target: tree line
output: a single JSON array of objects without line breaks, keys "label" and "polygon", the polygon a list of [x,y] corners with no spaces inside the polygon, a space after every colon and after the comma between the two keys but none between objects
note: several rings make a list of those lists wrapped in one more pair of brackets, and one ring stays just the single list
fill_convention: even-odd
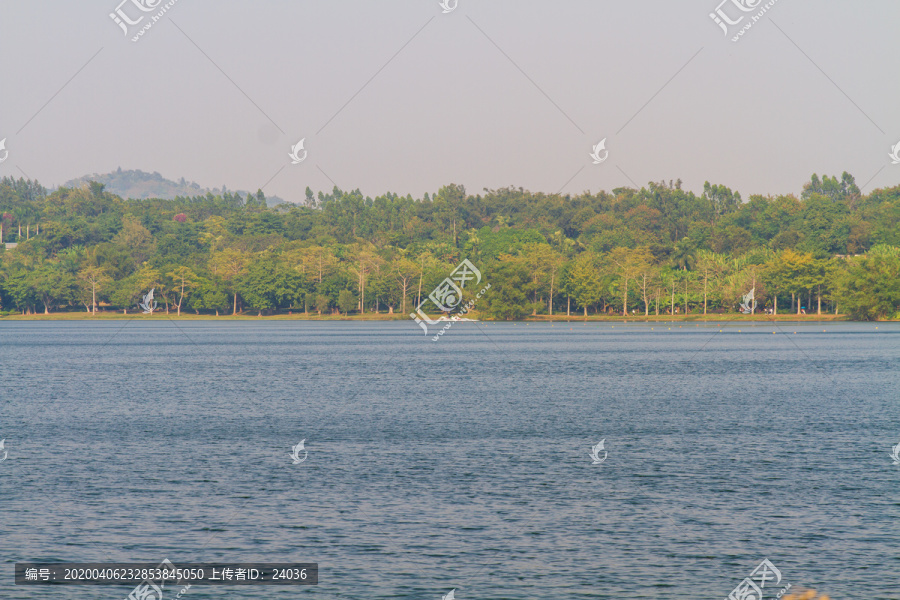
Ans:
[{"label": "tree line", "polygon": [[531,315],[614,314],[662,315],[735,312],[743,296],[753,289],[758,313],[840,313],[867,320],[897,317],[900,309],[900,185],[863,194],[846,171],[840,178],[812,175],[801,195],[751,196],[745,201],[727,186],[706,183],[700,195],[682,189],[681,180],[577,195],[542,194],[509,187],[472,195],[453,183],[420,198],[389,193],[373,198],[335,187],[330,193],[305,191],[305,203],[267,206],[265,194],[224,193],[166,199],[128,200],[109,193],[97,182],[50,192],[34,180],[0,179],[0,307],[5,314],[79,310],[133,310],[151,288],[164,311],[212,314],[299,312],[318,314],[411,313],[464,257],[477,266],[492,289],[474,307],[483,318],[518,319]]}]

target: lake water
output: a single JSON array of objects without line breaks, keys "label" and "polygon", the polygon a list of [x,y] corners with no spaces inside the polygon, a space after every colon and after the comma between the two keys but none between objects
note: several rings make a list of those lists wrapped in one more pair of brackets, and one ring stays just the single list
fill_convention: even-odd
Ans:
[{"label": "lake water", "polygon": [[[892,465],[891,448],[900,442],[900,323],[764,324],[457,323],[435,343],[411,322],[134,321],[0,323],[0,430],[10,456],[0,464],[0,599],[121,600],[132,587],[14,586],[13,563],[29,561],[318,562],[319,584],[313,587],[192,587],[182,598],[263,599],[401,598],[437,600],[454,588],[456,599],[723,599],[766,557],[782,572],[782,582],[765,588],[767,599],[785,585],[813,587],[835,598],[900,599],[900,466]],[[288,453],[304,438],[308,459],[295,466]],[[606,461],[592,465],[590,448],[605,439]]]}]

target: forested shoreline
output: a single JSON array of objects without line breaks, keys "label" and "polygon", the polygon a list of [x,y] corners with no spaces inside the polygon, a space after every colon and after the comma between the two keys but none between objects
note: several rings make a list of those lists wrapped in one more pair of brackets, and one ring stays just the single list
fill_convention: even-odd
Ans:
[{"label": "forested shoreline", "polygon": [[[751,196],[745,201],[728,187],[706,183],[701,195],[682,189],[680,180],[578,195],[543,194],[512,187],[473,194],[453,183],[421,198],[390,193],[372,198],[355,191],[305,192],[305,203],[267,206],[263,192],[128,201],[106,191],[99,182],[49,192],[34,180],[2,178],[0,185],[0,314],[113,311],[133,313],[149,289],[168,314],[282,314],[343,315],[408,314],[466,258],[478,268],[491,289],[473,307],[479,318],[511,320],[543,315],[683,315],[736,313],[744,295],[754,288],[757,313],[844,314],[862,321],[900,317],[900,185],[862,194],[850,174],[839,177],[812,175],[801,195]],[[478,291],[465,288],[465,300]]]}]

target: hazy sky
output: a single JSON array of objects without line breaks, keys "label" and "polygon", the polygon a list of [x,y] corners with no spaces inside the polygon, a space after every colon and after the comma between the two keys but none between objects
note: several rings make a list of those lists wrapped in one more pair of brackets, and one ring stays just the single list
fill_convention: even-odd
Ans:
[{"label": "hazy sky", "polygon": [[[135,6],[159,0],[126,0],[120,11],[132,20],[147,15],[126,34],[109,16],[121,0],[0,0],[0,139],[7,138],[8,159],[0,165],[0,175],[31,176],[49,187],[88,173],[133,168],[196,181],[203,186],[256,190],[300,201],[305,189],[357,188],[372,196],[388,191],[419,196],[452,182],[464,185],[470,193],[511,185],[536,191],[576,193],[681,178],[685,187],[699,192],[705,180],[734,187],[744,195],[798,192],[811,174],[851,172],[865,191],[900,184],[900,165],[892,165],[888,153],[900,140],[900,54],[897,50],[900,1],[778,0],[735,44],[730,37],[766,4],[757,0],[728,0],[720,8],[731,20],[746,15],[726,36],[710,16],[720,0],[549,0],[541,1],[459,0],[455,9],[444,14],[438,0],[281,0],[268,2],[179,0],[135,43],[130,39],[165,3],[146,13]],[[593,164],[590,151],[604,137],[609,156],[602,164]],[[303,137],[308,156],[292,165],[288,152]],[[751,12],[740,12],[733,1],[759,5]]]}]

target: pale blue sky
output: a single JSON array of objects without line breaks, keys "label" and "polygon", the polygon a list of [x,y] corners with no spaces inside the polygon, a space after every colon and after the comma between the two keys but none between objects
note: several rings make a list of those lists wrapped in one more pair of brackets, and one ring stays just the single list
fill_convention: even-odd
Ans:
[{"label": "pale blue sky", "polygon": [[[851,172],[866,190],[900,184],[900,165],[892,165],[887,153],[900,139],[900,54],[896,50],[900,3],[893,0],[859,2],[780,0],[735,44],[708,18],[719,0],[653,1],[562,0],[557,2],[460,0],[456,9],[443,15],[438,0],[291,1],[180,0],[135,44],[108,16],[121,0],[43,1],[0,0],[0,135],[11,155],[0,167],[0,175],[28,175],[49,186],[89,173],[130,167],[230,189],[258,189],[292,200],[302,200],[304,189],[359,188],[369,196],[389,191],[417,196],[448,183],[461,183],[471,192],[510,185],[547,193],[589,191],[681,178],[687,188],[700,191],[704,180],[731,185],[744,195],[798,192],[811,173]],[[299,165],[290,165],[289,148],[304,136],[309,157]],[[593,166],[588,152],[604,137],[610,158]],[[142,14],[128,1],[122,8],[130,15]],[[729,1],[722,9],[739,15]]]}]

